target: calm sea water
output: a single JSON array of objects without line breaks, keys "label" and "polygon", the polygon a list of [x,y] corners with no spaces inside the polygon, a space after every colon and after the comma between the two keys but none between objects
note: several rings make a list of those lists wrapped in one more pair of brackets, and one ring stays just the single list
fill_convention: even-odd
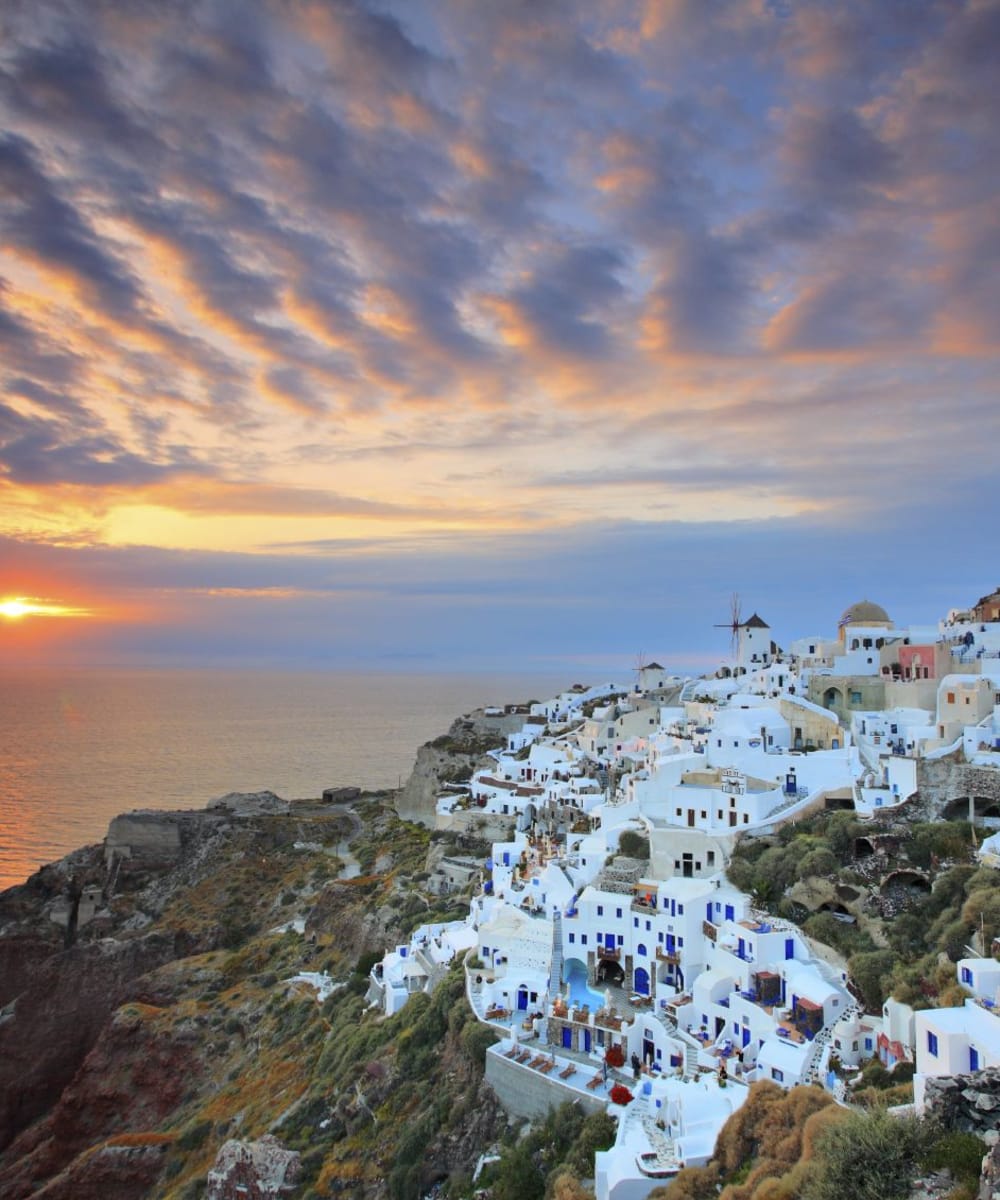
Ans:
[{"label": "calm sea water", "polygon": [[446,731],[453,718],[480,705],[551,696],[573,681],[542,675],[424,675],[214,671],[0,671],[0,889],[23,880],[43,863],[54,861],[76,847],[102,840],[111,817],[134,808],[198,808],[225,792],[270,789],[286,799],[318,796],[325,787],[356,784],[373,790],[405,783],[420,744]]}]

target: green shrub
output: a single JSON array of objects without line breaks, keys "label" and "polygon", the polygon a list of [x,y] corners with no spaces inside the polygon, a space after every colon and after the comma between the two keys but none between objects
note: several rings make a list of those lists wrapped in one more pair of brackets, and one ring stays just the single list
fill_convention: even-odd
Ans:
[{"label": "green shrub", "polygon": [[882,1109],[867,1114],[849,1113],[841,1120],[823,1130],[816,1141],[817,1156],[802,1193],[802,1200],[842,1200],[847,1193],[854,1200],[906,1200],[910,1193],[910,1184],[916,1172],[918,1159],[926,1149],[929,1140],[926,1127],[915,1118],[898,1118],[890,1116]]}]

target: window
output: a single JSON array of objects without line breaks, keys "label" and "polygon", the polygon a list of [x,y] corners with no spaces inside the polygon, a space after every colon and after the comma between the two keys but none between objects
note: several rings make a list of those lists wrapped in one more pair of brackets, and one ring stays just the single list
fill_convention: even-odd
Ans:
[{"label": "window", "polygon": [[712,849],[707,852],[707,862],[709,866],[713,866],[715,862],[715,853]]},{"label": "window", "polygon": [[633,924],[634,928],[638,929],[639,925],[639,921],[638,917],[634,917],[633,920]]},{"label": "window", "polygon": [[622,916],[622,909],[620,908],[616,908],[616,917],[620,919]]},{"label": "window", "polygon": [[782,1070],[772,1067],[771,1070],[771,1078],[780,1083],[784,1081],[784,1075]]},{"label": "window", "polygon": [[569,940],[570,945],[575,943],[575,933],[571,932],[569,934]]},{"label": "window", "polygon": [[682,904],[678,904],[677,909],[677,915],[684,915],[684,907]]},{"label": "window", "polygon": [[961,967],[961,982],[964,984],[972,984],[973,980],[971,969],[967,967]]},{"label": "window", "polygon": [[947,703],[951,704],[955,703],[955,692],[948,692],[946,695],[946,699]]},{"label": "window", "polygon": [[938,1056],[938,1036],[932,1032],[928,1031],[927,1038],[927,1046],[929,1054],[935,1057]]},{"label": "window", "polygon": [[597,916],[603,916],[603,905],[597,905]]},{"label": "window", "polygon": [[850,691],[850,703],[858,705],[862,704],[862,696],[860,691]]},{"label": "window", "polygon": [[587,934],[583,933],[585,934],[581,934],[581,944],[586,946],[588,939]]}]

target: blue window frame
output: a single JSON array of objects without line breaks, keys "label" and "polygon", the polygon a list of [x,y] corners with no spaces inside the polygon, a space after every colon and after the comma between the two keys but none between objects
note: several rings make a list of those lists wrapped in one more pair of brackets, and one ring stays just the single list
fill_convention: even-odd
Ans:
[{"label": "blue window frame", "polygon": [[602,917],[604,910],[603,905],[597,905],[597,915]]},{"label": "blue window frame", "polygon": [[588,936],[584,932],[581,936],[581,944],[586,945],[588,941]]},{"label": "blue window frame", "polygon": [[937,1057],[938,1055],[938,1036],[932,1032],[928,1031],[927,1038],[927,1047],[928,1051],[932,1056]]},{"label": "blue window frame", "polygon": [[575,933],[571,932],[570,931],[568,940],[570,944],[575,944]]}]

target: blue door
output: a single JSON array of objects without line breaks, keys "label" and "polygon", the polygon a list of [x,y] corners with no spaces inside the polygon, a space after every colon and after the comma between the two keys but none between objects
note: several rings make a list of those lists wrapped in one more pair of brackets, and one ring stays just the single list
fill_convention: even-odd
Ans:
[{"label": "blue door", "polygon": [[616,937],[614,933],[605,933],[604,940],[605,948],[609,950],[616,948]]},{"label": "blue door", "polygon": [[562,1032],[562,1047],[566,1049],[571,1049],[572,1045],[572,1028],[568,1026],[564,1026]]},{"label": "blue door", "polygon": [[649,994],[650,986],[648,973],[645,969],[640,967],[635,969],[634,976],[634,983],[635,991],[639,994],[645,996]]},{"label": "blue door", "polygon": [[969,1052],[970,1066],[970,1071],[978,1071],[980,1066],[978,1052],[975,1048],[970,1046]]},{"label": "blue door", "polygon": [[794,945],[795,947],[794,939],[790,938],[785,938],[785,959],[788,960],[794,959]]},{"label": "blue door", "polygon": [[526,988],[522,987],[518,992],[517,1005],[519,1011],[526,1011],[528,1006],[528,993]]},{"label": "blue door", "polygon": [[751,1042],[751,1032],[748,1026],[742,1026],[742,1037],[741,1041],[742,1047],[746,1047]]},{"label": "blue door", "polygon": [[725,918],[728,920],[735,920],[734,906],[726,903],[725,908]]},{"label": "blue door", "polygon": [[592,1046],[592,1036],[590,1028],[584,1028],[584,1053],[590,1053]]},{"label": "blue door", "polygon": [[746,956],[745,941],[743,938],[739,938],[737,952],[739,959],[744,960]]}]

